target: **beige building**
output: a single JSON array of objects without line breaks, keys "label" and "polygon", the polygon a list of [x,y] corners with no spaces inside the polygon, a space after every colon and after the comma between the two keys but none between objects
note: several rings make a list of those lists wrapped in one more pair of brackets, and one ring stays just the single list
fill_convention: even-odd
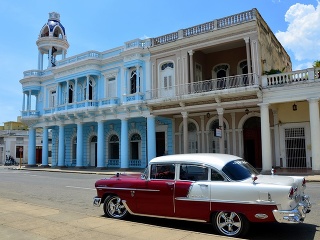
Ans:
[{"label": "beige building", "polygon": [[[20,157],[22,165],[28,162],[27,156],[28,158],[28,140],[29,136],[28,127],[20,121],[15,122],[10,120],[9,122],[5,122],[3,126],[0,126],[0,165],[4,165],[6,158],[12,157],[16,162],[20,163]],[[37,162],[41,164],[42,146],[42,133],[37,131],[36,138],[36,142],[37,146],[36,150],[37,154]]]},{"label": "beige building", "polygon": [[[150,94],[152,98],[148,103],[154,115],[168,117],[174,120],[174,143],[176,153],[197,152],[222,152],[234,154],[244,157],[256,167],[270,169],[275,162],[262,165],[263,151],[265,145],[261,139],[261,108],[264,108],[263,101],[262,76],[264,72],[273,69],[280,69],[284,71],[291,71],[291,63],[290,58],[259,13],[256,9],[206,23],[169,34],[153,39],[154,46],[150,48],[152,67],[152,83],[153,89]],[[271,113],[267,120],[273,125],[273,117]]]}]

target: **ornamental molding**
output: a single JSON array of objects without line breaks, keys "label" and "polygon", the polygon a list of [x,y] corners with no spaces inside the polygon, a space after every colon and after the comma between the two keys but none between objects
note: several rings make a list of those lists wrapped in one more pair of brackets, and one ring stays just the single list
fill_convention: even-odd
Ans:
[{"label": "ornamental molding", "polygon": [[142,54],[138,53],[134,53],[136,54],[132,54],[128,56],[125,56],[124,58],[124,62],[126,62],[134,60],[141,60],[142,56]]},{"label": "ornamental molding", "polygon": [[69,75],[76,74],[74,73],[79,73],[83,72],[87,70],[95,70],[100,71],[100,66],[96,64],[90,64],[86,65],[67,70],[56,73],[55,74],[55,78],[59,78],[68,76]]},{"label": "ornamental molding", "polygon": [[111,78],[115,77],[113,78],[117,77],[118,73],[119,73],[119,69],[115,70],[109,71],[108,72],[102,73],[105,79]]}]

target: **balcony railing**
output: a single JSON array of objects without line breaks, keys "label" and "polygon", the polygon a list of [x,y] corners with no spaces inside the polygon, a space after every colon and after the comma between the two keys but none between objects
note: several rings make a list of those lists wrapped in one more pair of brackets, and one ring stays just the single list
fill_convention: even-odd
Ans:
[{"label": "balcony railing", "polygon": [[39,117],[40,112],[36,110],[30,110],[26,111],[22,111],[22,117],[24,118],[28,118]]},{"label": "balcony railing", "polygon": [[61,60],[56,63],[56,66],[61,66],[73,63],[84,60],[89,59],[100,59],[102,58],[101,53],[100,53],[96,51],[89,51],[82,54],[77,55],[73,57],[68,58]]},{"label": "balcony railing", "polygon": [[285,85],[294,84],[301,82],[309,82],[314,81],[320,79],[320,68],[310,68],[308,69],[301,70],[285,73],[266,75],[262,76],[262,86],[265,87],[276,87]]},{"label": "balcony railing", "polygon": [[123,96],[123,102],[125,103],[136,102],[145,100],[145,94],[141,92],[137,92],[137,93],[126,95]]},{"label": "balcony railing", "polygon": [[232,76],[221,78],[202,81],[191,83],[176,85],[171,87],[159,88],[151,90],[146,92],[146,100],[165,99],[165,98],[180,97],[186,95],[193,94],[197,94],[211,92],[221,90],[238,88],[258,85],[258,79],[256,75],[252,74],[246,74],[240,75]]}]

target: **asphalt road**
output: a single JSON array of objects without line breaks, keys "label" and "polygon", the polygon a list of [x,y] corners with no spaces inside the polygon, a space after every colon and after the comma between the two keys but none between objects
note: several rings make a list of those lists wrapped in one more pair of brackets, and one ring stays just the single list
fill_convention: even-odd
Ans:
[{"label": "asphalt road", "polygon": [[[106,238],[108,236],[115,239],[221,239],[214,233],[210,224],[195,223],[191,222],[143,217],[132,217],[127,220],[120,221],[104,218],[102,207],[98,208],[92,206],[92,199],[95,195],[94,182],[98,179],[106,176],[91,174],[59,173],[60,172],[35,172],[24,170],[13,170],[0,168],[0,203],[7,205],[9,209],[12,202],[14,207],[22,210],[20,211],[10,211],[3,206],[0,206],[0,216],[10,216],[11,221],[17,221],[17,218],[22,217],[22,213],[29,213],[26,207],[34,209],[33,213],[37,212],[37,209],[41,207],[43,214],[48,213],[45,216],[39,215],[38,218],[44,221],[48,221],[47,226],[52,226],[52,224],[64,223],[71,224],[68,228],[60,227],[60,233],[64,231],[69,234],[47,234],[51,232],[45,230],[46,226],[42,226],[43,232],[35,226],[31,230],[30,239],[35,239],[34,236],[38,236],[38,239],[82,239],[81,235],[73,233],[70,226],[74,226],[78,227],[74,231],[90,234],[89,237],[99,238],[99,233]],[[315,239],[320,239],[320,229],[319,225],[320,213],[320,183],[308,183],[306,192],[310,195],[312,204],[312,210],[303,224],[256,224],[252,225],[246,239],[266,240],[273,239],[273,240],[300,239],[308,240]],[[7,221],[0,219],[0,232],[7,233],[7,238],[0,239],[26,239],[26,230],[20,229],[16,223],[13,227]],[[19,229],[16,231],[22,231],[20,238],[10,232],[13,229]],[[150,237],[149,233],[156,233],[157,237]],[[79,222],[83,222],[83,226],[78,226]],[[135,228],[137,232],[129,232]],[[16,218],[10,215],[17,214]],[[139,234],[141,232],[145,233],[145,235]],[[27,230],[31,227],[25,227]],[[57,213],[61,215],[53,215]],[[60,218],[58,222],[56,218]],[[76,220],[76,224],[72,224]]]}]

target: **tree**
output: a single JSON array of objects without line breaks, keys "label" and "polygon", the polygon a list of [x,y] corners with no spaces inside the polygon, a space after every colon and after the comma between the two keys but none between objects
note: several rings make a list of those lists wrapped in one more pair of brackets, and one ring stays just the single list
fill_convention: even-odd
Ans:
[{"label": "tree", "polygon": [[315,68],[320,67],[320,60],[316,60],[315,62],[314,60],[313,67]]}]

